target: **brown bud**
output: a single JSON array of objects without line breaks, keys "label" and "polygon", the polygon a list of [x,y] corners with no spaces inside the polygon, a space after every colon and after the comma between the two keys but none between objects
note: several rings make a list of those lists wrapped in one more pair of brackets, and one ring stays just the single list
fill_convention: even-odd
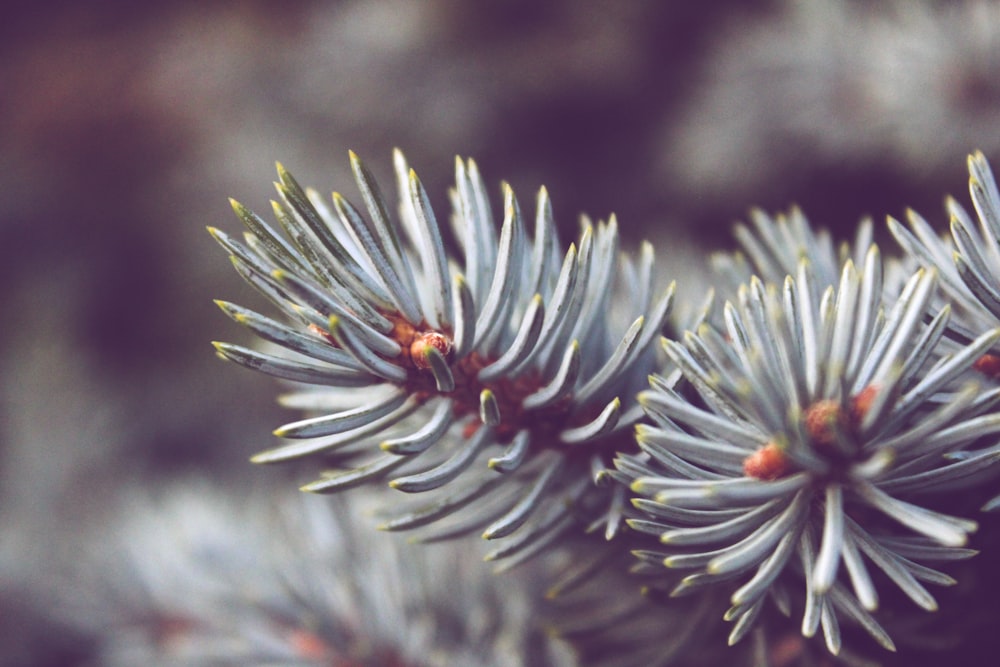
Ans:
[{"label": "brown bud", "polygon": [[429,368],[425,355],[430,347],[437,349],[443,356],[447,357],[452,348],[452,342],[450,338],[445,335],[438,332],[431,331],[418,334],[410,345],[409,351],[410,357],[415,367],[423,369]]},{"label": "brown bud", "polygon": [[789,471],[790,461],[781,448],[775,442],[768,442],[744,459],[743,468],[745,475],[764,481],[774,481],[786,475]]},{"label": "brown bud", "polygon": [[833,445],[837,442],[838,433],[845,425],[839,402],[827,399],[815,402],[806,409],[804,416],[806,431],[815,446],[826,447]]},{"label": "brown bud", "polygon": [[977,371],[993,379],[1000,379],[1000,356],[988,353],[975,360],[972,367]]}]

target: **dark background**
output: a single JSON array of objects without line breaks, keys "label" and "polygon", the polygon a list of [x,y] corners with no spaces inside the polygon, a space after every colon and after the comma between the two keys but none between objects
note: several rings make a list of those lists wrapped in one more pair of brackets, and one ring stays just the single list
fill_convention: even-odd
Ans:
[{"label": "dark background", "polygon": [[876,3],[766,1],[581,3],[568,0],[495,2],[353,0],[341,2],[32,2],[6,8],[0,31],[0,651],[18,665],[30,654],[66,663],[72,640],[54,641],[36,617],[30,592],[69,527],[80,527],[125,484],[156,483],[197,469],[223,479],[270,442],[269,430],[286,418],[272,403],[273,383],[214,359],[209,340],[248,340],[212,303],[212,298],[252,299],[204,228],[238,229],[226,199],[229,195],[266,214],[277,159],[306,183],[356,199],[345,152],[354,148],[391,191],[391,148],[402,147],[443,213],[455,154],[475,157],[492,189],[507,178],[529,208],[537,186],[547,184],[562,228],[568,238],[581,211],[602,218],[615,211],[628,244],[648,236],[657,244],[660,274],[699,294],[702,251],[730,247],[729,227],[754,204],[775,212],[797,201],[812,220],[847,236],[862,214],[901,216],[910,205],[943,228],[942,197],[949,192],[966,202],[964,156],[977,147],[1000,159],[1000,5],[993,2],[911,2],[875,10]]}]

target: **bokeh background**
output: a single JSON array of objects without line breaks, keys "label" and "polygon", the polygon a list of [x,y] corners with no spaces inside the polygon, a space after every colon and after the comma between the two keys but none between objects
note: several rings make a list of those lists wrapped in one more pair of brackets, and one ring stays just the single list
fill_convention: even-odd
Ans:
[{"label": "bokeh background", "polygon": [[226,197],[266,212],[277,159],[305,183],[356,198],[345,153],[352,148],[389,185],[392,147],[402,147],[442,212],[456,154],[475,157],[495,192],[501,179],[510,181],[526,207],[544,182],[567,237],[582,211],[600,219],[616,212],[626,241],[655,240],[663,280],[677,277],[686,293],[700,293],[703,252],[732,246],[728,230],[753,204],[774,212],[797,202],[813,221],[848,236],[861,215],[902,216],[909,205],[943,228],[942,196],[951,192],[965,201],[965,154],[976,148],[1000,159],[1000,3],[976,0],[873,3],[844,0],[723,0],[705,3],[640,0],[629,2],[405,0],[344,0],[340,2],[12,2],[0,29],[0,665],[74,664],[86,657],[86,644],[49,626],[32,588],[65,553],[69,533],[82,530],[128,486],[150,485],[199,472],[219,482],[274,471],[245,471],[247,456],[270,445],[269,430],[286,418],[273,403],[274,383],[214,359],[209,340],[248,340],[211,302],[215,298],[254,302],[204,227],[238,228]]}]

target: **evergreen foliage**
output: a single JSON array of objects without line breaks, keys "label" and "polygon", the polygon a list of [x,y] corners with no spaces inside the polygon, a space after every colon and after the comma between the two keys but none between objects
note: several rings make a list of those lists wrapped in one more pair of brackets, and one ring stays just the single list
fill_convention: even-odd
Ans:
[{"label": "evergreen foliage", "polygon": [[[350,157],[363,208],[335,192],[329,201],[301,185],[279,164],[274,228],[235,200],[232,207],[247,229],[240,239],[210,228],[242,277],[275,305],[280,320],[221,300],[222,311],[272,345],[268,350],[215,342],[220,357],[291,383],[281,403],[310,415],[274,431],[286,443],[253,456],[256,463],[299,461],[318,478],[302,488],[320,494],[388,483],[380,497],[381,529],[416,531],[416,540],[431,542],[477,533],[494,543],[484,556],[504,569],[538,560],[553,601],[537,607],[585,664],[815,664],[834,656],[849,663],[880,664],[938,626],[921,619],[941,606],[932,590],[958,585],[957,569],[976,580],[977,546],[997,541],[992,534],[977,535],[979,510],[998,507],[1000,404],[1000,196],[988,164],[980,153],[968,159],[974,215],[950,199],[951,239],[941,238],[914,212],[908,226],[888,221],[904,254],[884,257],[866,220],[853,240],[838,246],[796,209],[773,218],[758,210],[735,232],[743,250],[713,257],[719,280],[706,308],[674,308],[674,287],[660,288],[649,243],[633,256],[621,250],[615,221],[583,222],[576,244],[561,245],[546,190],[539,191],[531,232],[513,191],[504,184],[500,226],[475,162],[457,159],[448,226],[441,225],[417,176],[396,152],[398,207],[392,207],[357,156]],[[941,622],[939,630],[953,640],[961,624]],[[974,584],[964,604],[980,604]],[[698,313],[679,323],[673,311]]]}]

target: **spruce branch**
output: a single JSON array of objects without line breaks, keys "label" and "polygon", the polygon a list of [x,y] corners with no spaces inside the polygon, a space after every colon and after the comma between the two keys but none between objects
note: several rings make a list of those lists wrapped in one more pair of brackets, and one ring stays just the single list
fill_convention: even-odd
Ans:
[{"label": "spruce branch", "polygon": [[431,541],[473,531],[501,543],[486,558],[522,560],[569,530],[599,521],[610,539],[620,523],[621,487],[593,484],[592,473],[608,467],[616,450],[630,447],[630,429],[643,414],[634,397],[656,365],[655,342],[666,326],[673,302],[673,286],[659,293],[654,287],[652,246],[644,244],[635,260],[621,251],[616,220],[583,224],[578,241],[562,251],[546,190],[539,191],[532,234],[510,186],[503,186],[503,220],[498,233],[485,186],[474,161],[457,159],[449,227],[460,252],[448,254],[443,230],[420,181],[397,150],[395,164],[400,203],[395,220],[373,176],[352,152],[351,163],[367,216],[336,192],[330,202],[302,186],[279,164],[278,201],[271,202],[281,233],[235,200],[232,208],[247,227],[242,242],[217,229],[210,229],[244,279],[271,300],[281,313],[279,320],[224,301],[218,304],[230,317],[280,349],[275,354],[228,343],[214,343],[220,357],[305,386],[281,397],[284,404],[316,415],[278,428],[274,434],[288,442],[253,456],[256,463],[276,463],[305,458],[319,459],[329,469],[302,489],[326,494],[382,479],[398,491],[427,498],[417,503],[392,502],[381,526],[392,531],[436,525],[419,538]]},{"label": "spruce branch", "polygon": [[[310,459],[329,469],[302,489],[323,494],[381,481],[416,501],[382,503],[383,530],[416,530],[416,541],[434,542],[476,532],[497,544],[486,556],[506,571],[544,552],[555,600],[552,627],[589,664],[712,664],[728,630],[734,664],[781,664],[781,642],[804,661],[823,663],[827,653],[860,665],[852,633],[861,631],[889,652],[939,604],[928,586],[954,586],[948,571],[977,554],[969,538],[979,529],[965,496],[988,495],[999,470],[1000,293],[992,294],[1000,266],[1000,194],[980,153],[969,161],[976,220],[952,200],[952,241],[941,239],[913,212],[909,229],[890,219],[890,229],[907,253],[902,259],[881,256],[870,221],[863,221],[852,243],[834,244],[827,231],[814,229],[798,209],[773,217],[756,210],[735,232],[743,251],[713,256],[727,302],[696,309],[684,335],[675,334],[673,286],[656,296],[652,247],[644,244],[635,260],[620,251],[616,222],[583,223],[578,241],[562,251],[545,189],[538,196],[532,234],[508,185],[499,230],[475,162],[458,160],[448,228],[440,226],[417,176],[396,152],[397,217],[360,159],[350,156],[365,212],[335,192],[330,202],[303,188],[279,165],[278,199],[272,207],[281,232],[235,201],[232,207],[248,228],[240,241],[212,228],[240,275],[278,307],[279,320],[225,301],[219,307],[278,351],[215,343],[221,357],[293,384],[281,403],[309,414],[274,431],[286,443],[252,457],[258,464]],[[793,627],[770,610],[799,619]]]},{"label": "spruce branch", "polygon": [[724,586],[730,593],[731,644],[745,637],[776,588],[806,588],[801,631],[808,638],[821,628],[830,653],[841,650],[840,618],[860,623],[876,642],[893,651],[893,641],[872,614],[880,602],[871,567],[893,581],[917,606],[932,612],[938,604],[923,584],[950,585],[951,577],[920,563],[967,558],[976,552],[965,547],[977,522],[939,510],[940,498],[995,473],[1000,451],[996,444],[956,457],[972,444],[1000,433],[1000,421],[992,414],[1000,395],[969,377],[973,364],[1000,340],[1000,329],[991,329],[958,349],[944,336],[951,311],[947,305],[923,323],[938,282],[934,270],[917,270],[898,295],[883,295],[883,269],[878,248],[871,245],[860,268],[848,258],[835,285],[819,289],[809,259],[800,259],[797,274],[776,285],[753,277],[725,307],[722,325],[704,324],[681,341],[665,340],[666,352],[695,392],[695,399],[659,378],[640,400],[655,424],[636,426],[640,455],[620,454],[617,477],[630,483],[641,518],[629,521],[633,527],[658,537],[657,553],[678,596],[702,587]]}]

